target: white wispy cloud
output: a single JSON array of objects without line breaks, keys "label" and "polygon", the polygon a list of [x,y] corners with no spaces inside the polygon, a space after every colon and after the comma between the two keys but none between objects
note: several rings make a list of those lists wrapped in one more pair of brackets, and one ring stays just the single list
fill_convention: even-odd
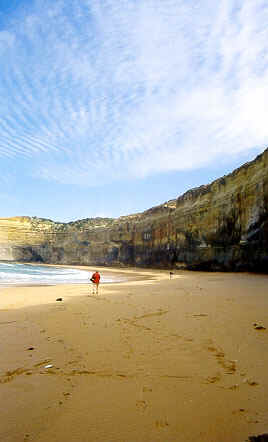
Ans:
[{"label": "white wispy cloud", "polygon": [[20,12],[0,34],[0,62],[3,69],[0,78],[0,156],[15,157],[22,156],[29,159],[29,172],[45,179],[87,185],[108,183],[114,180],[141,177],[158,172],[198,168],[254,148],[264,148],[268,143],[267,112],[268,90],[268,7],[265,0],[224,0],[220,2],[179,0],[92,0],[88,1],[36,0],[32,7]]}]

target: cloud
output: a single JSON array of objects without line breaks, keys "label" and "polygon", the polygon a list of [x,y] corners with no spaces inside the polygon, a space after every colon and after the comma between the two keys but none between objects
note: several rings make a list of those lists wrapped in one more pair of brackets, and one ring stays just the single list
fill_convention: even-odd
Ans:
[{"label": "cloud", "polygon": [[15,36],[13,33],[6,31],[1,31],[0,34],[0,53],[5,51],[6,50],[10,49],[13,45],[15,41]]},{"label": "cloud", "polygon": [[[267,124],[268,74],[268,8],[264,0],[225,0],[221,2],[174,0],[144,0],[137,2],[130,0],[94,0],[86,1],[38,0],[26,11],[20,11],[8,30],[0,33],[0,61],[4,68],[0,81],[0,157],[28,157],[30,173],[42,178],[70,184],[96,185],[118,180],[143,177],[159,172],[187,170],[206,166],[257,147],[260,151],[268,142]],[[8,55],[2,50],[8,46]]]}]

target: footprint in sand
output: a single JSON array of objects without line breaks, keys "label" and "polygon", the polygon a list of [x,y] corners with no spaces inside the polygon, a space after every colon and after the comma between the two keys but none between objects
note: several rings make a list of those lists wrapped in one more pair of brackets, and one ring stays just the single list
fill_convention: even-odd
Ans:
[{"label": "footprint in sand", "polygon": [[156,428],[160,429],[169,426],[169,424],[167,420],[168,419],[159,419],[161,420],[156,420],[155,424]]},{"label": "footprint in sand", "polygon": [[144,386],[142,390],[144,392],[152,392],[153,391],[152,388],[145,386]]},{"label": "footprint in sand", "polygon": [[233,415],[238,414],[244,413],[248,411],[243,408],[238,409],[240,410],[236,410],[232,411],[232,413]]},{"label": "footprint in sand", "polygon": [[0,379],[0,384],[3,384],[12,381],[16,376],[24,374],[28,372],[28,369],[18,368],[14,370],[10,370],[5,373]]},{"label": "footprint in sand", "polygon": [[217,375],[213,376],[207,377],[205,381],[207,382],[204,382],[210,384],[215,383],[221,380],[221,376],[220,375]]},{"label": "footprint in sand", "polygon": [[217,361],[220,366],[225,369],[225,373],[228,374],[234,374],[236,371],[236,361],[232,360],[226,360],[225,357],[225,353],[219,348],[214,347],[213,345],[209,345],[207,348],[208,351],[214,354]]},{"label": "footprint in sand", "polygon": [[239,385],[237,384],[235,384],[231,386],[226,389],[233,390],[233,391],[239,389]]},{"label": "footprint in sand", "polygon": [[243,383],[245,383],[251,386],[258,386],[259,384],[259,383],[250,379],[247,378],[243,380]]},{"label": "footprint in sand", "polygon": [[144,411],[147,407],[148,405],[146,401],[144,400],[137,400],[136,403],[136,408],[141,411]]}]

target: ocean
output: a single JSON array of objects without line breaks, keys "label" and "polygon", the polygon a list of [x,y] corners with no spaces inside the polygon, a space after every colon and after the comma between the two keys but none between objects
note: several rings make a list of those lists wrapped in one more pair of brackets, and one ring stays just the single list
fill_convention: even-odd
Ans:
[{"label": "ocean", "polygon": [[[91,272],[84,270],[72,268],[58,267],[53,267],[42,265],[34,265],[14,263],[10,263],[0,262],[0,286],[5,287],[19,285],[45,285],[70,284],[78,284],[89,283],[89,278],[93,272]],[[101,283],[115,282],[119,282],[119,278],[106,277],[106,278],[101,275]]]}]

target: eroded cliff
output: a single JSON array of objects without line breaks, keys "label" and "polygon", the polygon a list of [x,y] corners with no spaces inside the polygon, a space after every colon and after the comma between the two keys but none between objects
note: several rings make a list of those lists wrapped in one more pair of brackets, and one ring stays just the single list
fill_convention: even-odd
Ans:
[{"label": "eroded cliff", "polygon": [[244,270],[268,272],[268,149],[267,149],[253,161],[245,164],[230,174],[204,186],[190,190],[176,200],[172,200],[139,214],[124,216],[116,219],[108,218],[87,219],[65,224],[43,219],[26,217],[4,218],[0,219],[0,260],[39,261],[46,263],[102,265],[126,265],[160,267],[184,267],[192,269],[221,270]]}]

